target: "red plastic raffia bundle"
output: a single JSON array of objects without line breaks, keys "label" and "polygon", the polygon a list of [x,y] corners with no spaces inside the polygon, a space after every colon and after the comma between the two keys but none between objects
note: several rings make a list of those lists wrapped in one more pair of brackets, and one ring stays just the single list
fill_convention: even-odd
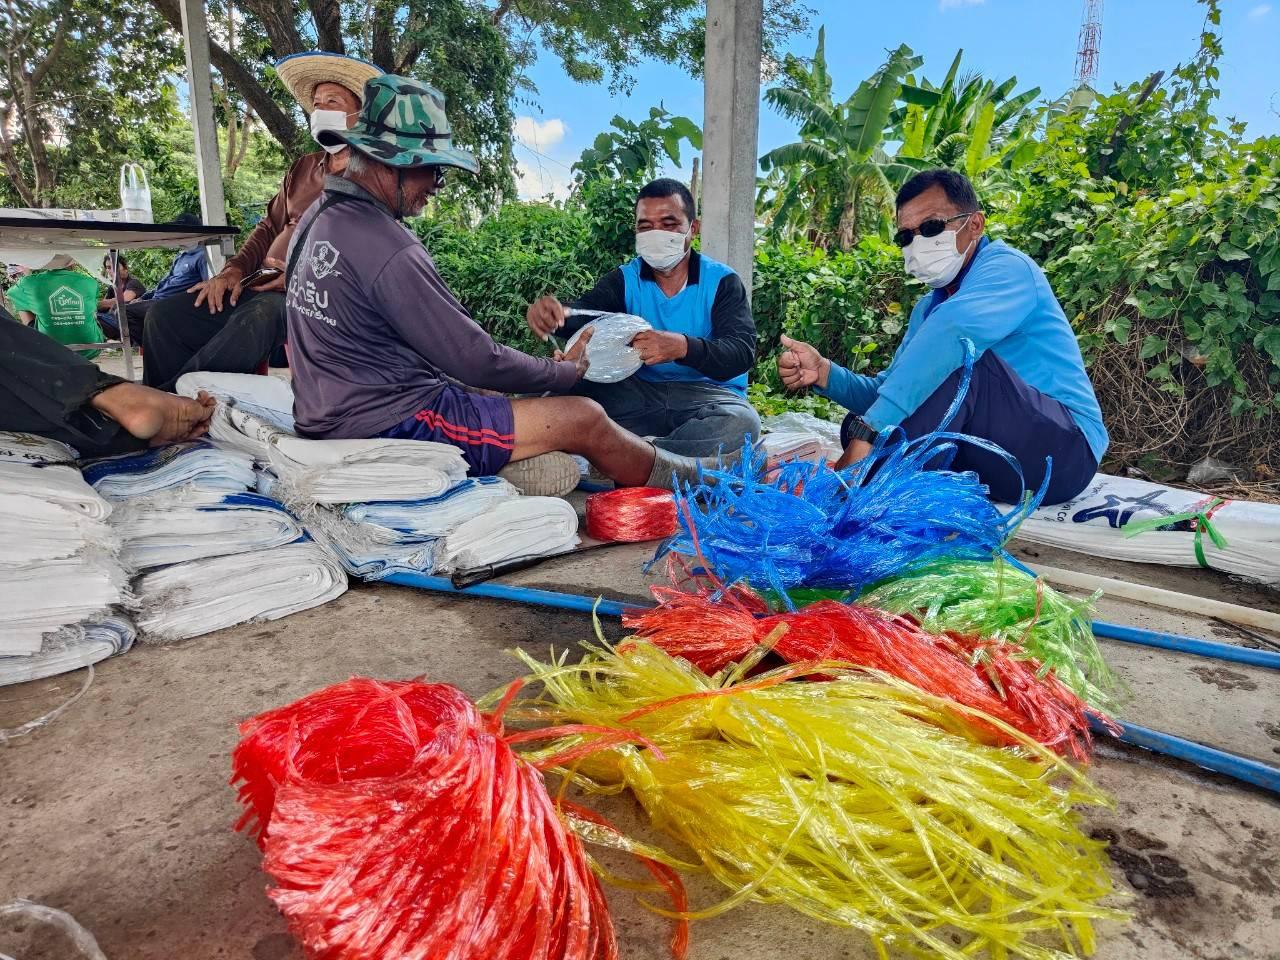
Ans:
[{"label": "red plastic raffia bundle", "polygon": [[[689,593],[667,588],[653,588],[658,607],[624,616],[624,623],[643,638],[711,674],[744,657],[764,641],[782,623],[788,628],[776,640],[772,651],[789,662],[839,661],[883,672],[899,678],[931,694],[974,708],[1024,733],[1053,750],[1085,761],[1092,746],[1085,704],[1052,674],[1038,675],[1039,664],[1025,657],[1016,645],[956,635],[937,636],[924,632],[908,619],[866,607],[823,600],[794,613],[766,615],[767,607],[755,594],[739,589],[728,591],[720,601],[713,601],[706,591]],[[991,726],[987,732],[998,742],[1008,740]]]},{"label": "red plastic raffia bundle", "polygon": [[599,492],[588,497],[586,503],[586,527],[588,535],[599,540],[613,542],[641,542],[662,539],[675,534],[677,526],[676,508],[672,491],[651,487],[632,487]]},{"label": "red plastic raffia bundle", "polygon": [[[579,840],[568,831],[535,766],[515,755],[508,743],[578,732],[605,734],[555,761],[570,762],[581,754],[635,737],[583,726],[502,737],[499,711],[487,718],[459,691],[449,685],[354,678],[244,722],[233,758],[233,783],[241,781],[240,798],[247,808],[236,829],[254,825],[266,868],[277,884],[268,892],[311,957],[377,960],[448,957],[452,960],[527,960],[614,960],[618,955],[606,902]],[[675,896],[678,884],[664,867],[649,865]],[[683,953],[685,930],[680,928],[672,950]]]}]

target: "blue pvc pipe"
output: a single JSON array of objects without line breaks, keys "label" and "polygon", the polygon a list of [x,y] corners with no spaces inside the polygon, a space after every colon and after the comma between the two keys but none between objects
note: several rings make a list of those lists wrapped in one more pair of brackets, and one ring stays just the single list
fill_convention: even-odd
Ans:
[{"label": "blue pvc pipe", "polygon": [[[1188,762],[1216,773],[1222,774],[1276,793],[1280,793],[1280,769],[1192,741],[1124,721],[1116,721],[1123,729],[1116,739],[1167,756]],[[1097,735],[1116,736],[1091,715],[1090,726]]]},{"label": "blue pvc pipe", "polygon": [[489,582],[479,584],[461,589],[456,589],[448,578],[421,574],[399,573],[384,578],[383,582],[438,591],[512,601],[589,613],[593,611],[606,616],[621,617],[628,609],[645,609],[645,606],[560,592]]},{"label": "blue pvc pipe", "polygon": [[1280,652],[1253,649],[1183,636],[1099,621],[1094,621],[1091,626],[1096,636],[1130,643],[1144,645],[1250,665],[1280,670]]}]

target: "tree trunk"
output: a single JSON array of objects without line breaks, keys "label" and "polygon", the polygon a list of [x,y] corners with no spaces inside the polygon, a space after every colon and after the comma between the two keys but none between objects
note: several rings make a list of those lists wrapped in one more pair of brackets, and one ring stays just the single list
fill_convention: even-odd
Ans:
[{"label": "tree trunk", "polygon": [[281,2],[277,0],[242,0],[243,6],[253,13],[263,25],[276,57],[279,58],[305,51],[309,46],[304,44],[296,26],[294,4]]},{"label": "tree trunk", "polygon": [[693,198],[695,217],[699,208],[699,157],[694,157],[692,161],[692,172],[690,186],[690,192]]},{"label": "tree trunk", "polygon": [[345,43],[342,33],[341,8],[339,0],[308,0],[308,6],[313,16],[321,50],[346,55]]}]

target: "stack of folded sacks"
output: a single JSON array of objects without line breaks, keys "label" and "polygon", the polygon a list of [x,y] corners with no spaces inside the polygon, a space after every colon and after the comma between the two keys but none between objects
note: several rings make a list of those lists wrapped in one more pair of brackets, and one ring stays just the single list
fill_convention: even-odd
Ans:
[{"label": "stack of folded sacks", "polygon": [[[127,648],[132,639],[132,626],[109,611],[129,598],[127,576],[117,556],[119,545],[108,520],[112,507],[82,479],[71,448],[53,441],[22,434],[0,433],[0,542],[6,546],[0,558],[0,684],[53,675],[86,666]],[[116,642],[100,643],[101,628],[112,631],[118,624],[120,637]]]},{"label": "stack of folded sacks", "polygon": [[142,639],[157,642],[187,639],[250,620],[274,619],[327,602],[346,591],[346,576],[330,554],[308,540],[300,522],[277,502],[246,490],[256,480],[252,455],[205,440],[93,462],[84,469],[99,491],[118,501],[111,520],[122,544],[122,555],[134,571],[146,571],[134,585]]},{"label": "stack of folded sacks", "polygon": [[347,585],[346,575],[330,553],[314,542],[302,541],[249,554],[237,554],[181,563],[148,572],[139,578],[134,588],[140,603],[138,625],[145,639],[160,642],[186,639],[249,621],[273,620],[331,601],[345,592]]},{"label": "stack of folded sacks", "polygon": [[[209,433],[218,445],[248,454],[261,466],[256,475],[256,491],[284,502],[303,522],[312,538],[331,549],[350,575],[374,581],[396,573],[433,573],[497,564],[513,559],[564,553],[577,544],[577,517],[564,501],[522,497],[514,487],[497,477],[467,478],[465,461],[456,446],[431,442],[385,439],[313,441],[295,436],[286,411],[291,400],[283,380],[261,385],[262,378],[206,373],[183,376],[177,390],[194,397],[201,389],[219,398]],[[483,519],[491,514],[499,518],[496,523]]]},{"label": "stack of folded sacks", "polygon": [[241,554],[283,546],[303,538],[306,534],[301,523],[276,501],[256,493],[242,492],[229,494],[189,486],[165,493],[131,499],[119,505],[113,515],[113,522],[122,537],[121,561],[130,569],[138,571],[217,556]]},{"label": "stack of folded sacks", "polygon": [[573,506],[563,499],[550,497],[522,497],[505,501],[462,523],[443,538],[437,569],[447,572],[471,570],[536,556],[551,556],[568,552],[578,545],[578,516]]}]

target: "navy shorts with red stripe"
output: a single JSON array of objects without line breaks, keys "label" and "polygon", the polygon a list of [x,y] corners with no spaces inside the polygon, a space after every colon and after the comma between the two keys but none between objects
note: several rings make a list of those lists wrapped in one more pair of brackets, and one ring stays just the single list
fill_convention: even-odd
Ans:
[{"label": "navy shorts with red stripe", "polygon": [[452,444],[460,449],[468,465],[468,473],[472,476],[494,475],[509,462],[514,445],[514,420],[510,399],[471,393],[447,384],[428,406],[382,432],[379,436],[395,439],[413,439]]}]

